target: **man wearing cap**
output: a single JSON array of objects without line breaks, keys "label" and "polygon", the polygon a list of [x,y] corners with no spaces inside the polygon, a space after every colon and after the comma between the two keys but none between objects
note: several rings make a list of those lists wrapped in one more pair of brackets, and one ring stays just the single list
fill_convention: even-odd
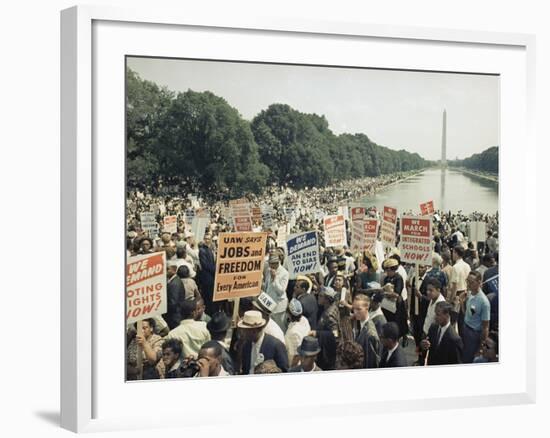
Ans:
[{"label": "man wearing cap", "polygon": [[[388,322],[393,321],[397,323],[400,329],[400,337],[405,337],[408,331],[405,302],[406,296],[402,293],[404,288],[404,280],[398,272],[399,266],[399,262],[396,257],[392,256],[384,261],[382,265],[385,273],[383,284],[384,286],[391,285],[392,291],[387,291],[386,296],[388,300],[393,301],[395,312],[383,307],[383,312]],[[383,290],[387,290],[385,286]]]},{"label": "man wearing cap", "polygon": [[267,323],[260,311],[255,310],[245,311],[243,318],[238,322],[237,326],[241,331],[244,341],[242,352],[242,374],[254,374],[254,368],[258,365],[266,360],[274,360],[278,367],[285,373],[288,369],[288,357],[285,346],[277,339],[271,335],[265,334],[264,330]]},{"label": "man wearing cap", "polygon": [[303,309],[300,301],[294,298],[289,302],[288,311],[289,322],[285,336],[285,342],[288,354],[290,366],[296,366],[298,362],[299,358],[297,355],[298,348],[301,344],[304,337],[308,335],[311,330],[309,322],[303,315]]},{"label": "man wearing cap", "polygon": [[255,309],[261,312],[263,317],[267,322],[264,332],[276,338],[284,344],[285,344],[285,338],[284,333],[278,324],[273,320],[271,316],[273,311],[277,306],[274,300],[268,295],[263,291],[259,296],[252,300],[252,304]]},{"label": "man wearing cap", "polygon": [[214,314],[211,319],[207,324],[207,329],[209,332],[212,340],[218,343],[222,349],[221,362],[223,369],[232,375],[234,372],[233,362],[229,351],[229,347],[226,342],[227,332],[231,326],[231,319],[222,311],[221,311]]},{"label": "man wearing cap", "polygon": [[275,253],[269,255],[267,272],[265,272],[262,290],[269,296],[272,298],[276,305],[271,314],[271,318],[276,322],[283,331],[286,330],[286,311],[288,304],[288,299],[286,293],[289,280],[289,272],[281,265],[279,256]]},{"label": "man wearing cap", "polygon": [[300,365],[294,367],[289,370],[289,372],[300,372],[323,371],[316,363],[316,359],[321,350],[318,340],[314,337],[310,336],[305,336],[297,350],[299,357]]},{"label": "man wearing cap", "polygon": [[312,282],[307,276],[298,276],[294,285],[293,296],[295,298],[301,303],[303,316],[307,319],[312,330],[315,330],[317,326],[318,306],[317,300],[313,294],[308,292],[312,289]]}]

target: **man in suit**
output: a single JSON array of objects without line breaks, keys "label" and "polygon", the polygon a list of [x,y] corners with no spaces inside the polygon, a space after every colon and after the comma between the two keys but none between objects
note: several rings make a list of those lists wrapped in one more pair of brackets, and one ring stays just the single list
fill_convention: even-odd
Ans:
[{"label": "man in suit", "polygon": [[403,367],[408,366],[406,359],[405,352],[399,344],[399,326],[394,322],[390,322],[383,325],[382,331],[381,342],[383,346],[383,350],[381,355],[380,368],[399,367]]},{"label": "man in suit", "polygon": [[315,330],[317,327],[317,323],[318,305],[316,297],[312,294],[306,292],[309,288],[310,284],[308,283],[312,280],[307,279],[307,277],[299,276],[296,281],[294,285],[293,296],[301,303],[303,311],[303,315],[308,321],[312,330]]},{"label": "man in suit", "polygon": [[242,352],[242,374],[253,374],[256,366],[265,361],[272,359],[283,372],[288,371],[288,357],[286,349],[283,343],[274,337],[264,333],[264,329],[267,323],[260,311],[255,310],[245,311],[243,318],[239,321],[237,326],[241,330],[244,341]]},{"label": "man in suit", "polygon": [[185,289],[181,280],[177,275],[177,264],[173,262],[169,262],[167,268],[167,313],[162,315],[170,330],[178,327],[182,318],[181,313],[181,309],[182,305],[185,300]]},{"label": "man in suit", "polygon": [[462,341],[451,324],[451,313],[453,309],[453,305],[445,301],[441,301],[436,304],[435,311],[435,323],[429,328],[427,338],[421,341],[420,345],[422,350],[426,351],[428,365],[441,365],[456,364],[463,363],[461,359],[462,355],[463,345]]},{"label": "man in suit", "polygon": [[364,355],[364,368],[378,368],[380,360],[380,340],[374,324],[369,318],[370,299],[367,295],[361,294],[357,294],[353,301],[352,308],[354,317],[357,323],[353,330],[354,340],[363,347]]},{"label": "man in suit", "polygon": [[213,303],[213,293],[216,267],[216,263],[214,254],[212,250],[212,244],[211,235],[207,233],[204,236],[203,241],[199,245],[199,259],[201,268],[197,276],[201,294],[205,302],[206,308],[206,313],[210,316],[220,310],[220,303]]}]

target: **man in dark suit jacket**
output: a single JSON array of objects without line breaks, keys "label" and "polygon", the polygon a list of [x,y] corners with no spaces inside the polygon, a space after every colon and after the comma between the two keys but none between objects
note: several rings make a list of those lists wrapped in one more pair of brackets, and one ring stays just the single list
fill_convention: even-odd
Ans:
[{"label": "man in dark suit jacket", "polygon": [[245,340],[242,349],[242,374],[250,374],[258,364],[267,360],[274,360],[278,367],[285,373],[289,368],[287,351],[283,343],[273,336],[263,333],[267,322],[259,311],[252,310],[245,312],[243,319],[238,324],[238,328],[242,330],[243,336]]},{"label": "man in dark suit jacket", "polygon": [[352,307],[357,326],[353,328],[354,340],[363,347],[364,355],[364,368],[375,368],[379,367],[380,359],[380,340],[374,324],[369,318],[370,299],[367,295],[361,294],[357,294],[353,301]]},{"label": "man in dark suit jacket", "polygon": [[383,347],[380,364],[380,368],[397,367],[401,367],[408,366],[404,350],[402,348],[399,344],[399,326],[394,322],[389,322],[384,325],[382,329],[382,335],[381,340]]},{"label": "man in dark suit jacket", "polygon": [[430,326],[427,338],[421,341],[420,345],[422,349],[427,352],[428,358],[427,365],[440,365],[457,364],[461,363],[463,344],[461,338],[459,337],[451,324],[451,313],[453,306],[444,300],[436,304],[435,313],[435,323]]},{"label": "man in dark suit jacket", "polygon": [[220,305],[213,302],[213,294],[216,266],[216,261],[211,246],[211,234],[205,234],[203,241],[199,245],[199,252],[200,270],[197,276],[200,291],[205,303],[206,309],[206,313],[210,316],[220,310]]},{"label": "man in dark suit jacket", "polygon": [[185,289],[181,280],[177,275],[177,265],[168,263],[167,274],[168,279],[167,284],[167,313],[162,315],[171,331],[180,324],[182,318],[181,313],[181,306],[185,298]]},{"label": "man in dark suit jacket", "polygon": [[303,311],[302,315],[307,319],[309,323],[312,330],[316,330],[317,326],[318,303],[316,297],[312,294],[307,292],[309,285],[307,281],[298,278],[295,283],[294,287],[293,296],[299,300],[302,305]]}]

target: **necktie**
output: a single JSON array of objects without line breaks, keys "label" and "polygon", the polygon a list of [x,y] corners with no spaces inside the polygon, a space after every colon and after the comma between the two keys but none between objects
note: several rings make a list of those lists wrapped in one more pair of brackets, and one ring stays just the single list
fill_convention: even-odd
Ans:
[{"label": "necktie", "polygon": [[439,345],[441,332],[441,326],[439,326],[437,331],[436,338],[436,344],[435,346],[437,347]]}]

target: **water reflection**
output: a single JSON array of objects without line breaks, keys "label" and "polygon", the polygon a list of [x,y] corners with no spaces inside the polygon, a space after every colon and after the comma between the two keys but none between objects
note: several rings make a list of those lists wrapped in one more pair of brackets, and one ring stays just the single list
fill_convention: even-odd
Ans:
[{"label": "water reflection", "polygon": [[379,209],[386,205],[397,207],[400,211],[409,210],[418,211],[420,203],[433,200],[436,209],[457,211],[461,210],[467,214],[475,211],[493,214],[498,210],[498,183],[475,176],[452,170],[433,168],[425,171],[418,175],[386,189],[373,196],[365,198],[361,201],[368,205],[374,205]]}]

